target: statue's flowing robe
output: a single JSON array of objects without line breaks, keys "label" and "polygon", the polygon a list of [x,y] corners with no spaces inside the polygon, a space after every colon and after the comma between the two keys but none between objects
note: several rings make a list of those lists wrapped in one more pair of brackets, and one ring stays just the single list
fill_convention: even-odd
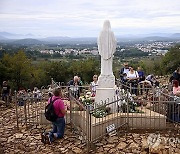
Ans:
[{"label": "statue's flowing robe", "polygon": [[112,72],[112,62],[113,54],[115,53],[116,49],[117,42],[115,38],[114,34],[111,30],[110,22],[108,20],[104,22],[103,29],[100,33],[98,40],[98,49],[99,53],[101,56],[101,74],[104,75],[110,75],[114,74]]}]

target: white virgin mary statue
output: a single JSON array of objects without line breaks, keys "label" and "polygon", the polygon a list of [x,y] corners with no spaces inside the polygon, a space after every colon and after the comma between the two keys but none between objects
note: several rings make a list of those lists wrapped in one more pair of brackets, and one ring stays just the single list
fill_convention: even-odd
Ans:
[{"label": "white virgin mary statue", "polygon": [[111,26],[109,20],[107,20],[104,22],[103,29],[100,33],[98,40],[98,49],[99,53],[101,56],[101,75],[113,75],[112,67],[113,55],[114,54],[116,50],[117,42],[115,38],[114,34],[111,30]]}]

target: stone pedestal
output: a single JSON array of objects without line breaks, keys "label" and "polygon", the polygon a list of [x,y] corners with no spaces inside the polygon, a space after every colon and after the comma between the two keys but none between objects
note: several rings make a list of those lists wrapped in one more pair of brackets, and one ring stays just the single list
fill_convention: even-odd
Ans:
[{"label": "stone pedestal", "polygon": [[[115,97],[116,95],[115,90],[116,92],[115,79],[114,75],[100,75],[98,79],[98,87],[96,88],[96,92],[95,101],[96,105],[104,105],[105,103],[107,104],[112,102],[115,101],[116,97]],[[116,112],[117,106],[116,108],[115,103],[112,104],[114,105],[110,105],[106,106],[111,108],[111,111],[109,112],[113,113]]]},{"label": "stone pedestal", "polygon": [[113,75],[103,75],[101,74],[98,78],[98,88],[114,88],[115,84],[115,76]]},{"label": "stone pedestal", "polygon": [[[96,90],[96,94],[95,101],[96,105],[102,105],[110,103],[116,100],[115,93],[115,89],[116,91],[115,87],[113,88],[97,88]],[[110,113],[111,112],[112,113],[116,112],[117,106],[116,108],[116,103],[112,103],[114,104],[107,105],[106,107],[110,107],[111,109]]]}]

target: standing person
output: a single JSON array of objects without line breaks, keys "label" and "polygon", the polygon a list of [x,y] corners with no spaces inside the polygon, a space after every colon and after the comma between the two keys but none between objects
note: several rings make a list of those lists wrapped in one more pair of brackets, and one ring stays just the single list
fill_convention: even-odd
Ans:
[{"label": "standing person", "polygon": [[139,77],[138,72],[133,69],[133,67],[130,67],[130,70],[127,74],[127,79],[130,84],[131,84],[132,89],[131,93],[132,91],[132,94],[137,95],[137,89]]},{"label": "standing person", "polygon": [[82,87],[80,86],[82,86],[80,82],[79,81],[79,77],[78,76],[74,76],[74,79],[70,81],[69,81],[68,85],[70,86],[70,89],[73,95],[77,98],[81,97],[80,96],[80,94]]},{"label": "standing person", "polygon": [[7,81],[3,81],[2,90],[1,94],[2,92],[2,100],[6,102],[5,103],[6,107],[8,107],[10,102],[11,97],[10,99],[11,95],[11,90],[10,86],[9,86]]},{"label": "standing person", "polygon": [[47,136],[43,135],[43,137],[47,139],[49,144],[50,144],[56,139],[58,139],[63,138],[65,129],[65,121],[64,117],[66,113],[66,109],[64,103],[61,98],[62,95],[61,90],[60,88],[57,88],[53,90],[54,97],[53,95],[50,99],[49,97],[48,103],[51,103],[49,102],[55,100],[53,104],[53,105],[55,112],[55,113],[58,117],[55,122],[52,122],[53,127],[52,132],[51,130]]},{"label": "standing person", "polygon": [[141,84],[143,80],[144,82],[145,78],[145,75],[140,66],[139,68],[138,66],[137,71],[139,76],[140,90],[141,95],[143,95],[143,84]]},{"label": "standing person", "polygon": [[78,76],[78,81],[81,86],[83,85],[83,83],[80,76],[79,78]]},{"label": "standing person", "polygon": [[179,83],[180,85],[180,67],[178,67],[173,73],[173,80],[177,80]]},{"label": "standing person", "polygon": [[93,77],[93,82],[90,83],[90,88],[92,96],[93,98],[95,96],[96,92],[96,87],[98,86],[97,81],[98,81],[98,77],[99,76],[95,75]]},{"label": "standing person", "polygon": [[40,101],[41,97],[41,93],[39,89],[36,87],[34,87],[33,93],[33,97],[37,103],[37,101]]},{"label": "standing person", "polygon": [[119,75],[122,83],[125,84],[126,84],[127,80],[127,75],[130,70],[129,67],[128,63],[124,63],[124,67],[120,70]]},{"label": "standing person", "polygon": [[138,67],[137,70],[139,77],[139,82],[144,81],[145,80],[145,76],[144,71],[142,71],[141,67]]},{"label": "standing person", "polygon": [[130,71],[128,63],[124,63],[123,66],[125,67],[121,68],[121,69],[119,73],[121,84],[122,82],[122,87],[120,88],[127,90],[127,86],[126,85],[128,80],[127,79],[127,73]]}]

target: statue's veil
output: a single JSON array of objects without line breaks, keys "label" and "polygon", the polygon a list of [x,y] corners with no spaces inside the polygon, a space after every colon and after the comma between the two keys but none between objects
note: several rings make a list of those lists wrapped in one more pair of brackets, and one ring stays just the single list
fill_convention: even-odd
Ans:
[{"label": "statue's veil", "polygon": [[103,29],[100,33],[98,40],[98,49],[99,53],[102,57],[104,59],[110,59],[114,53],[116,49],[116,44],[117,44],[114,34],[111,30],[111,26],[109,20],[107,20],[104,22]]}]

